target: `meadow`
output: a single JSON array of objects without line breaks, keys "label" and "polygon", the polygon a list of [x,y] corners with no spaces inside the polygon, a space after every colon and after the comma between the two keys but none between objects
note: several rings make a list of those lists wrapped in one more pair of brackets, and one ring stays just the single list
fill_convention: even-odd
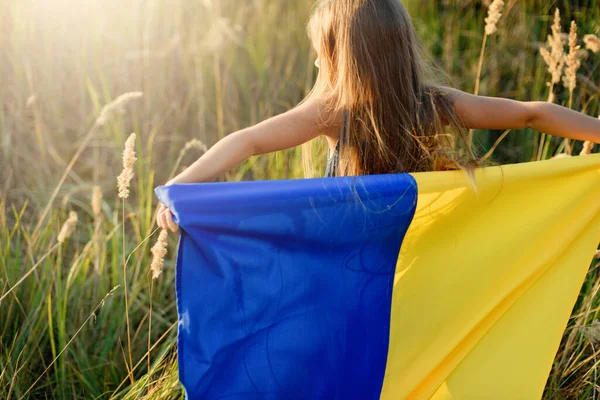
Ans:
[{"label": "meadow", "polygon": [[[163,183],[225,135],[291,108],[310,90],[316,75],[315,56],[305,32],[311,1],[157,0],[6,0],[0,9],[0,399],[159,399],[184,398],[177,378],[177,321],[174,280],[175,235],[169,235],[169,248],[161,273],[151,271],[152,248],[159,235],[154,218],[156,203],[152,188]],[[489,0],[406,0],[405,4],[431,58],[451,77],[453,86],[468,92],[527,101],[551,101],[596,117],[600,115],[600,47],[588,35],[600,36],[600,0],[507,0],[494,34],[485,34]],[[558,350],[545,388],[544,399],[600,399],[600,263],[596,258],[591,265]],[[525,129],[517,131],[473,131],[474,145],[480,155],[499,163],[519,163],[597,151],[591,146]],[[253,158],[219,179],[230,181],[257,179],[291,179],[304,177],[299,148]],[[128,196],[118,197],[117,178],[123,168],[122,155],[126,140],[134,131],[135,160],[128,158],[133,176]],[[316,140],[315,175],[324,173],[326,145]],[[560,47],[569,61],[552,75],[547,60],[561,60]],[[554,51],[548,43],[557,8],[561,17],[554,34]],[[577,26],[575,41],[568,43],[572,20]]]}]

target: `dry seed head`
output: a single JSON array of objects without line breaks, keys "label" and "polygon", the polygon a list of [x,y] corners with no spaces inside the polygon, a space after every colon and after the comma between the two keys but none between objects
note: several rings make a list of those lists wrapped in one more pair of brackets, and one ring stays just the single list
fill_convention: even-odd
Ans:
[{"label": "dry seed head", "polygon": [[600,257],[600,249],[598,250],[596,250],[594,257],[595,259],[599,259]]},{"label": "dry seed head", "polygon": [[71,211],[70,210],[69,217],[65,222],[62,227],[58,235],[57,240],[59,243],[63,243],[74,231],[78,220],[77,212]]},{"label": "dry seed head", "polygon": [[543,47],[540,47],[540,53],[542,56],[545,62],[548,66],[552,65],[553,61],[550,51]]},{"label": "dry seed head", "polygon": [[548,36],[548,41],[550,48],[550,53],[545,49],[541,48],[540,51],[548,67],[548,72],[552,75],[551,84],[555,84],[561,81],[562,74],[565,61],[564,58],[564,47],[561,33],[560,12],[557,7],[555,11],[554,21],[552,28],[552,34]]},{"label": "dry seed head", "polygon": [[567,66],[565,71],[565,75],[563,79],[564,86],[569,89],[570,92],[573,92],[576,86],[577,72],[581,64],[578,54],[579,47],[577,44],[577,24],[572,20],[569,36],[569,54],[564,57]]},{"label": "dry seed head", "polygon": [[34,105],[35,101],[36,103],[37,98],[35,94],[33,94],[29,96],[26,102],[26,107],[29,108]]},{"label": "dry seed head", "polygon": [[600,38],[597,36],[592,34],[588,34],[583,37],[583,39],[587,49],[595,53],[596,53],[600,52]]},{"label": "dry seed head", "polygon": [[497,24],[502,16],[502,12],[504,5],[504,1],[500,0],[494,0],[490,6],[488,10],[488,16],[485,20],[486,24],[485,31],[487,35],[493,35],[497,30]]},{"label": "dry seed head", "polygon": [[121,198],[128,198],[129,194],[129,189],[131,180],[134,176],[133,169],[134,164],[137,159],[135,156],[135,140],[136,136],[133,132],[126,141],[125,143],[123,155],[123,170],[117,179],[118,189],[118,196]]},{"label": "dry seed head", "polygon": [[100,308],[103,308],[105,304],[106,299],[114,293],[120,286],[121,285],[116,285],[118,286],[113,287],[113,289],[105,295],[105,296],[102,300],[100,304]]},{"label": "dry seed head", "polygon": [[183,150],[184,152],[194,148],[200,150],[204,152],[208,151],[207,147],[203,142],[198,139],[192,139],[185,144]]},{"label": "dry seed head", "polygon": [[596,342],[600,342],[600,320],[596,319],[597,320],[594,320],[590,326],[582,327],[583,334],[591,341],[595,343]]},{"label": "dry seed head", "polygon": [[130,182],[133,177],[133,170],[130,168],[125,168],[117,178],[118,188],[118,198],[128,198],[129,194],[129,190]]},{"label": "dry seed head", "polygon": [[96,120],[96,125],[101,126],[105,124],[108,120],[115,112],[124,113],[125,107],[131,100],[137,99],[143,96],[143,92],[129,92],[121,95],[116,99],[110,103],[104,106],[100,114]]},{"label": "dry seed head", "polygon": [[91,203],[93,212],[95,216],[98,216],[101,212],[102,192],[100,186],[96,185],[93,189],[92,195],[92,199]]},{"label": "dry seed head", "polygon": [[594,147],[594,143],[590,141],[585,141],[581,152],[580,151],[580,155],[587,155],[591,153]]},{"label": "dry seed head", "polygon": [[69,202],[71,198],[71,193],[73,192],[68,192],[70,193],[65,194],[62,199],[61,203],[63,207],[66,207]]},{"label": "dry seed head", "polygon": [[155,279],[161,275],[164,264],[164,259],[167,253],[167,236],[168,232],[164,229],[162,229],[156,242],[154,246],[152,247],[151,252],[153,256],[151,264],[152,278]]},{"label": "dry seed head", "polygon": [[123,159],[123,168],[133,168],[134,164],[137,159],[135,155],[135,146],[136,134],[132,132],[126,141],[124,146]]}]

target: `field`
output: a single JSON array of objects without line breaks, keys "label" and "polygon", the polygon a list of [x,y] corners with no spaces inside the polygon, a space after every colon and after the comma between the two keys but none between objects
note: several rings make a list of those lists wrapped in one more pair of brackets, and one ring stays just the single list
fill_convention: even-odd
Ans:
[{"label": "field", "polygon": [[[150,270],[151,248],[156,240],[154,187],[165,182],[223,136],[295,106],[311,88],[317,72],[305,27],[311,8],[311,1],[157,0],[5,0],[0,8],[0,399],[183,399],[177,376],[177,320],[174,283],[175,234],[169,236],[170,245],[162,274],[154,280]],[[600,114],[600,53],[587,49],[584,34],[600,35],[600,0],[507,0],[495,34],[484,35],[489,1],[461,0],[405,0],[413,22],[435,62],[451,77],[454,86],[464,91],[525,101],[551,101],[596,117]],[[600,264],[597,259],[591,266],[558,351],[546,387],[544,399],[600,399]],[[585,146],[526,129],[506,132],[475,130],[473,139],[479,154],[502,164],[551,158],[569,149],[576,157]],[[561,80],[549,87],[552,78],[539,48],[546,47],[557,7],[560,11],[564,53],[569,54],[568,33],[573,19],[577,24],[577,48],[571,54],[580,61],[574,88]],[[303,177],[299,148],[253,158],[224,176],[222,180],[279,179]],[[134,131],[136,157],[129,197],[118,198],[117,177],[123,168],[121,157],[125,141]],[[323,174],[325,164],[325,142],[316,141],[315,174]]]}]

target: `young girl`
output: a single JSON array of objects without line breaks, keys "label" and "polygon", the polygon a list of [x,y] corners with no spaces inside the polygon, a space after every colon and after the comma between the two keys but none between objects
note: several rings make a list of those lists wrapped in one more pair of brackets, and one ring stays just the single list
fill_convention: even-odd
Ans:
[{"label": "young girl", "polygon": [[[462,169],[470,171],[480,165],[472,151],[466,133],[469,128],[490,129],[520,129],[528,127],[547,134],[585,141],[600,142],[600,120],[551,103],[535,101],[527,102],[473,95],[436,83],[432,68],[423,59],[422,47],[406,10],[399,0],[319,0],[308,26],[308,33],[317,54],[316,66],[320,69],[315,86],[305,100],[289,111],[248,128],[232,133],[221,140],[187,169],[166,184],[210,181],[253,156],[298,146],[322,135],[329,143],[331,157],[328,161],[326,176],[340,176]],[[159,204],[157,220],[159,227],[176,232],[178,228],[165,204]],[[459,156],[454,138],[460,138],[467,154]]]}]

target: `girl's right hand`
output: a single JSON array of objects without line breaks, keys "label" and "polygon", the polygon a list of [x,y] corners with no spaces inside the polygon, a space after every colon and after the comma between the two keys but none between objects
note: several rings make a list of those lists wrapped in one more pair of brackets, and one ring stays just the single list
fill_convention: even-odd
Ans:
[{"label": "girl's right hand", "polygon": [[173,232],[177,232],[179,228],[177,224],[173,221],[173,217],[171,211],[163,203],[159,203],[157,211],[157,223],[160,228],[169,230]]}]

